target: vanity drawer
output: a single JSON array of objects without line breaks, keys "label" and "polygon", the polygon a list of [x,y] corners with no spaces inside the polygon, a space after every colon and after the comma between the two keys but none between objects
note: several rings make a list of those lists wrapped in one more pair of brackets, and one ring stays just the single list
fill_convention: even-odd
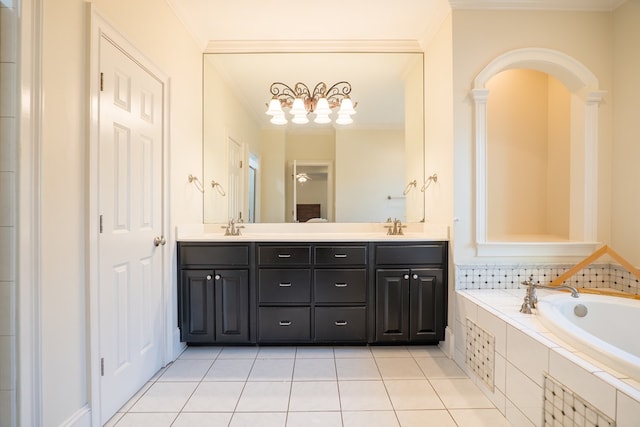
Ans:
[{"label": "vanity drawer", "polygon": [[367,258],[367,250],[366,246],[316,246],[314,256],[315,264],[320,265],[365,265]]},{"label": "vanity drawer", "polygon": [[311,258],[311,246],[258,246],[258,263],[261,265],[306,265],[310,264]]},{"label": "vanity drawer", "polygon": [[366,341],[366,307],[317,307],[315,310],[315,337],[316,341]]},{"label": "vanity drawer", "polygon": [[259,310],[259,340],[263,342],[266,341],[279,341],[283,342],[296,341],[310,341],[310,307],[261,307]]},{"label": "vanity drawer", "polygon": [[179,258],[181,265],[217,265],[240,266],[244,266],[249,264],[249,245],[222,245],[200,244],[180,244],[179,249]]},{"label": "vanity drawer", "polygon": [[259,299],[260,303],[309,303],[311,298],[311,273],[309,269],[259,269],[258,276]]},{"label": "vanity drawer", "polygon": [[443,264],[445,253],[444,255],[445,246],[441,244],[418,244],[414,245],[377,245],[375,248],[375,264],[400,264],[404,265],[421,264]]},{"label": "vanity drawer", "polygon": [[315,302],[320,303],[363,303],[366,301],[367,275],[366,269],[319,269],[314,271],[314,294]]}]

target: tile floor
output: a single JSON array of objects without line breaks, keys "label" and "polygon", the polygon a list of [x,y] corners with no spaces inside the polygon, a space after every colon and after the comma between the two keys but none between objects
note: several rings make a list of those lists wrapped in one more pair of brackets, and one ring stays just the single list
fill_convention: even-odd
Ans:
[{"label": "tile floor", "polygon": [[174,427],[195,426],[263,427],[364,426],[368,427],[417,426],[452,427],[511,426],[508,422],[457,365],[436,347],[424,346],[399,346],[323,347],[188,347],[176,361],[161,371],[134,396],[106,425],[119,427],[132,426]]}]

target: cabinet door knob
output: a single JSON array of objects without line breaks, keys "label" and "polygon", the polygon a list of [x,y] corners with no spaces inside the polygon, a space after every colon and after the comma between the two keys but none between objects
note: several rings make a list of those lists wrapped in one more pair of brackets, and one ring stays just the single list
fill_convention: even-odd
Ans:
[{"label": "cabinet door knob", "polygon": [[407,274],[406,274],[402,277],[406,280],[409,279],[409,275]]},{"label": "cabinet door knob", "polygon": [[212,276],[211,275],[207,275],[206,277],[207,281],[211,280],[212,278]]},{"label": "cabinet door knob", "polygon": [[418,275],[417,274],[413,274],[413,279],[418,279]]},{"label": "cabinet door knob", "polygon": [[290,321],[280,321],[279,324],[281,326],[289,326],[293,323]]},{"label": "cabinet door knob", "polygon": [[221,278],[222,277],[218,274],[216,274],[215,277],[216,280],[220,280]]}]

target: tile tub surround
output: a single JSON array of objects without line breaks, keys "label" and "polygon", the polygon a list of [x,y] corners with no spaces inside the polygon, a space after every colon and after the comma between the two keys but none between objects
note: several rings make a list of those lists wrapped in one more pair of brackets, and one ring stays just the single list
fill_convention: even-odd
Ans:
[{"label": "tile tub surround", "polygon": [[[519,313],[525,289],[468,289],[456,291],[455,310],[454,359],[513,425],[524,426],[543,426],[544,390],[546,373],[600,412],[615,421],[618,427],[637,427],[640,419],[640,382],[630,379],[570,347],[542,325],[535,314],[530,315]],[[492,392],[484,383],[465,363],[465,332],[467,318],[495,337],[495,387]],[[555,292],[539,290],[539,297]]]},{"label": "tile tub surround", "polygon": [[151,425],[155,427],[198,425],[234,427],[238,426],[283,427],[311,426],[334,427],[408,427],[432,425],[439,427],[507,427],[511,425],[457,365],[436,346],[276,346],[242,347],[204,346],[187,348],[174,363],[162,370],[131,399],[106,425],[112,427]]},{"label": "tile tub surround", "polygon": [[[571,264],[541,265],[531,264],[525,265],[456,265],[455,270],[456,289],[522,289],[521,283],[533,275],[534,281],[546,285],[574,266]],[[571,286],[587,288],[600,288],[611,289],[635,295],[640,295],[640,280],[618,264],[594,263],[580,271],[563,283]]]}]

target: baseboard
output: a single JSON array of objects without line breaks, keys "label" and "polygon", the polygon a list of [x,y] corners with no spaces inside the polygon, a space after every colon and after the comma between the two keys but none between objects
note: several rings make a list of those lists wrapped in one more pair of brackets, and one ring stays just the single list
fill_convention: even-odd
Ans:
[{"label": "baseboard", "polygon": [[60,424],[61,427],[91,427],[91,409],[88,404],[87,404],[74,413],[72,416]]},{"label": "baseboard", "polygon": [[452,329],[448,325],[445,329],[445,340],[440,342],[439,346],[444,353],[453,360],[455,347],[454,346],[454,334]]}]

